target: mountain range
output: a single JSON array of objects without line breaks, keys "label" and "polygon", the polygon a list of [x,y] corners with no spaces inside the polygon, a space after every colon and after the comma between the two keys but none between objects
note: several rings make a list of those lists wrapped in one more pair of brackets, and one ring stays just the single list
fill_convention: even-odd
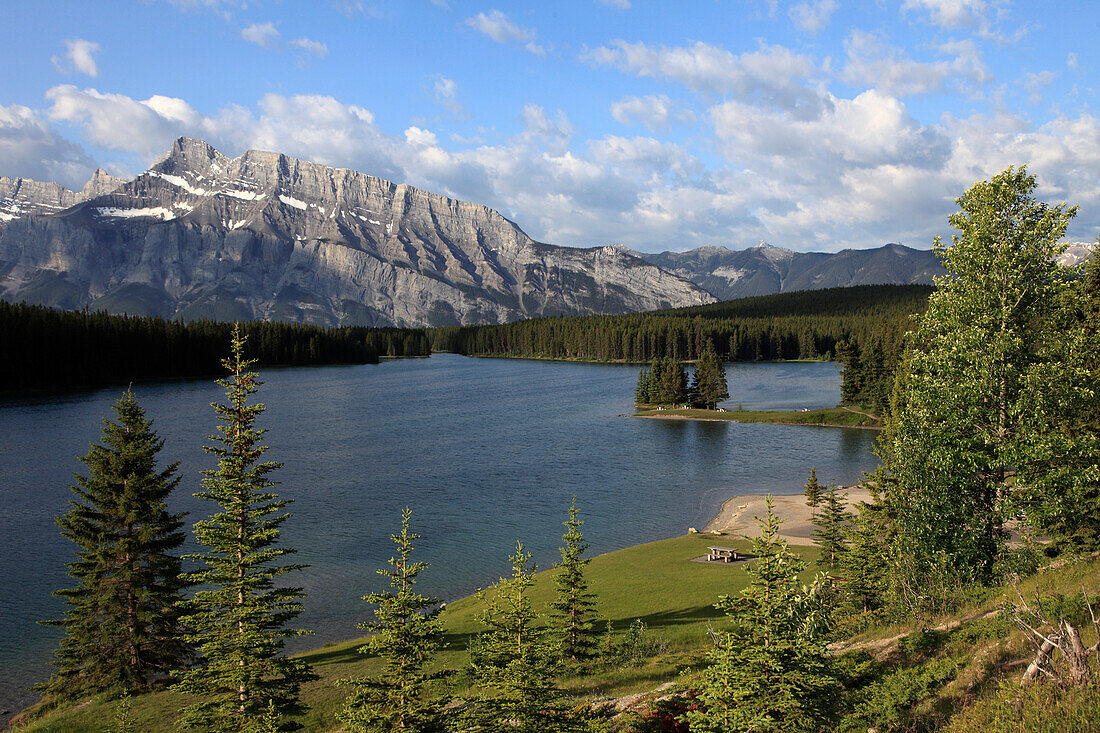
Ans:
[{"label": "mountain range", "polygon": [[931,252],[895,245],[834,253],[803,253],[764,244],[742,251],[707,245],[687,252],[640,253],[619,245],[578,249],[537,242],[497,211],[346,169],[334,168],[270,152],[249,151],[231,160],[203,141],[180,137],[166,156],[130,181],[98,171],[80,192],[28,179],[0,178],[0,298],[67,308],[86,308],[196,320],[268,319],[331,325],[428,326],[501,322],[541,316],[621,313],[701,304],[750,295],[874,283],[927,283],[943,271]]}]

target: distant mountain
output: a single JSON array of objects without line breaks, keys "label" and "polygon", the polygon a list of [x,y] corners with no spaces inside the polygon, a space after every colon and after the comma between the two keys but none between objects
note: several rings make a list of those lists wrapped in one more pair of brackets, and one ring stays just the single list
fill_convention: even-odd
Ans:
[{"label": "distant mountain", "polygon": [[346,169],[337,169],[269,152],[251,151],[231,160],[200,140],[180,138],[165,157],[131,182],[112,178],[99,171],[79,194],[50,183],[0,178],[0,298],[54,306],[197,319],[265,319],[333,325],[439,325],[500,322],[545,315],[611,314],[710,303],[716,299],[704,289],[617,246],[581,249],[538,243],[497,212],[479,204],[458,201]]},{"label": "distant mountain", "polygon": [[932,277],[946,273],[931,251],[914,249],[895,243],[872,249],[858,250],[849,249],[834,253],[809,252],[802,253],[762,243],[746,250],[731,250],[724,247],[706,246],[684,252],[640,253],[633,254],[695,283],[722,300],[792,291],[875,284],[932,284]]}]

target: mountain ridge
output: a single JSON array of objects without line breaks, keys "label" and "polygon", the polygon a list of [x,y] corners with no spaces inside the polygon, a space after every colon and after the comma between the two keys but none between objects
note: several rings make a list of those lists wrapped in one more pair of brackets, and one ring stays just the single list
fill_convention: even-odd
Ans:
[{"label": "mountain ridge", "polygon": [[344,168],[334,168],[268,151],[249,151],[231,160],[203,141],[182,137],[148,171],[106,192],[103,185],[67,208],[58,209],[54,188],[37,187],[46,199],[37,206],[9,206],[0,227],[0,297],[63,307],[89,307],[191,320],[257,318],[335,325],[388,325],[423,326],[502,322],[535,316],[625,312],[713,302],[713,296],[692,283],[614,247],[568,248],[537,242],[501,214],[481,204],[463,202]]}]

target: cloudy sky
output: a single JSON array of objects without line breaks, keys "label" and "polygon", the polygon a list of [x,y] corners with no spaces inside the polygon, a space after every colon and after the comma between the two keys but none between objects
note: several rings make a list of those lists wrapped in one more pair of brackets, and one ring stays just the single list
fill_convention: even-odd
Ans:
[{"label": "cloudy sky", "polygon": [[120,175],[138,174],[183,134],[204,139],[230,156],[255,147],[353,169],[497,208],[540,241],[588,247],[619,242],[643,251],[682,250],[709,243],[743,248],[761,241],[802,251],[874,247],[892,240],[927,249],[934,234],[946,235],[954,198],[972,183],[1014,164],[1029,164],[1044,200],[1076,202],[1082,208],[1068,238],[1093,241],[1100,227],[1099,10],[1095,2],[1015,2],[991,0],[703,0],[673,4],[636,0],[561,0],[533,3],[445,0],[173,0],[56,2],[27,0],[6,4],[0,35],[0,175],[53,180],[78,189],[98,165]]}]

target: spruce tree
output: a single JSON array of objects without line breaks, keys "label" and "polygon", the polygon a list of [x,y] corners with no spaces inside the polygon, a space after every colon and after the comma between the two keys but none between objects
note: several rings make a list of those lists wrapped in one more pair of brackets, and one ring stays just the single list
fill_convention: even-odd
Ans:
[{"label": "spruce tree", "polygon": [[838,491],[836,485],[831,485],[825,493],[821,512],[815,515],[813,521],[817,528],[813,535],[816,543],[822,551],[821,561],[829,567],[836,568],[847,549],[847,528],[850,517],[845,501],[846,495]]},{"label": "spruce tree", "polygon": [[693,405],[707,409],[716,409],[717,403],[729,398],[728,386],[724,366],[714,351],[709,341],[696,362],[695,369],[689,391]]},{"label": "spruce tree", "polygon": [[513,570],[512,576],[496,584],[486,610],[478,619],[488,628],[475,638],[470,647],[470,666],[479,691],[464,720],[465,727],[475,726],[482,730],[516,733],[550,733],[579,730],[580,723],[568,708],[563,692],[556,685],[555,676],[558,666],[558,654],[547,638],[547,629],[540,624],[540,616],[531,605],[530,592],[535,580],[531,557],[519,542],[511,558]]},{"label": "spruce tree", "polygon": [[780,519],[773,514],[773,501],[768,496],[766,517],[758,519],[761,534],[752,541],[753,560],[745,569],[751,581],[738,597],[722,596],[715,605],[729,616],[733,628],[719,633],[717,647],[707,655],[711,664],[703,672],[699,697],[700,707],[687,713],[692,733],[739,733],[743,732],[808,733],[824,730],[833,711],[840,686],[829,664],[826,646],[830,613],[826,581],[821,576],[808,588],[800,583],[797,575],[806,565],[779,537]]},{"label": "spruce tree", "polygon": [[302,589],[276,585],[276,578],[305,566],[286,563],[284,558],[296,552],[279,544],[280,528],[291,515],[283,511],[288,503],[270,490],[277,484],[268,476],[282,464],[260,460],[268,447],[261,443],[265,431],[255,425],[265,405],[248,401],[261,384],[244,355],[245,339],[238,324],[233,330],[230,357],[222,361],[230,376],[217,382],[225,388],[227,404],[212,403],[221,424],[205,450],[217,457],[217,469],[204,471],[203,490],[195,496],[218,503],[221,511],[195,525],[196,539],[207,551],[187,557],[203,566],[189,575],[192,582],[201,585],[181,622],[191,631],[184,638],[198,648],[199,664],[181,674],[178,689],[198,698],[182,711],[181,726],[219,733],[253,733],[262,725],[292,729],[287,717],[301,711],[298,695],[301,683],[315,678],[305,661],[288,658],[283,651],[285,639],[309,633],[286,627],[301,612]]},{"label": "spruce tree", "polygon": [[812,510],[812,517],[816,517],[817,508],[820,504],[824,496],[824,491],[817,479],[815,467],[811,467],[811,471],[809,479],[805,485],[804,494],[806,498],[807,504]]},{"label": "spruce tree", "polygon": [[876,501],[871,503],[860,502],[857,508],[857,514],[848,530],[847,539],[847,550],[841,557],[841,565],[844,575],[844,592],[853,605],[864,612],[876,609],[883,605],[890,581],[889,564],[890,549],[885,527],[884,508]]},{"label": "spruce tree", "polygon": [[564,545],[560,548],[561,558],[555,580],[557,588],[557,600],[551,603],[563,655],[574,662],[585,662],[595,655],[594,621],[595,595],[588,591],[588,583],[584,575],[584,568],[589,561],[582,556],[589,548],[580,529],[584,522],[579,520],[574,496],[569,512],[569,520],[563,523],[567,530],[563,536]]},{"label": "spruce tree", "polygon": [[427,562],[412,562],[413,542],[421,536],[409,532],[410,509],[406,508],[402,516],[401,533],[390,536],[398,551],[386,567],[376,572],[389,579],[391,590],[366,595],[362,599],[377,606],[374,619],[359,626],[375,633],[359,650],[360,654],[376,655],[384,661],[383,671],[375,678],[357,678],[341,680],[337,683],[354,689],[339,717],[350,733],[401,731],[424,733],[443,729],[438,703],[426,697],[428,683],[440,675],[425,672],[442,643],[443,631],[438,615],[438,600],[421,595],[414,588],[419,574],[429,566]]},{"label": "spruce tree", "polygon": [[634,398],[635,404],[645,404],[649,403],[650,377],[650,372],[648,366],[643,366],[640,370],[636,386]]},{"label": "spruce tree", "polygon": [[657,386],[659,396],[657,401],[662,404],[676,405],[684,402],[687,398],[687,391],[688,381],[683,365],[679,360],[667,357],[664,361]]},{"label": "spruce tree", "polygon": [[45,622],[65,630],[54,663],[57,669],[50,681],[38,687],[44,694],[70,698],[106,691],[141,692],[168,678],[169,673],[183,664],[188,652],[177,632],[181,586],[181,559],[173,553],[184,541],[182,514],[170,514],[166,501],[178,483],[176,462],[160,470],[156,459],[164,444],[129,390],[113,406],[118,421],[104,420],[102,445],[94,444],[82,459],[89,475],[76,475],[70,511],[56,519],[63,535],[77,545],[77,560],[67,567],[77,587],[55,592],[70,606],[64,620]]}]

